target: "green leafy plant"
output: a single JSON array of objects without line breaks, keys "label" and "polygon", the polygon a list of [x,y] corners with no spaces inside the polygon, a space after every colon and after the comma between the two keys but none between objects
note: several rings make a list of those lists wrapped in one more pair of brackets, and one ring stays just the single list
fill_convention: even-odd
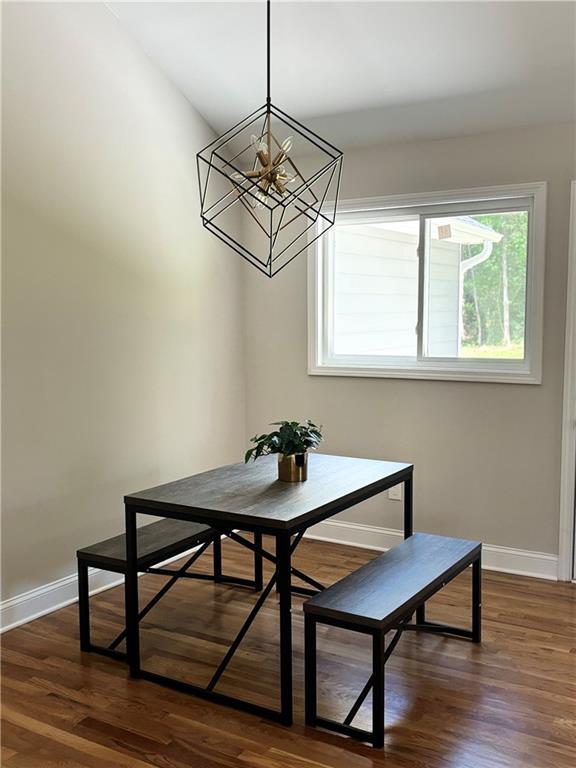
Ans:
[{"label": "green leafy plant", "polygon": [[279,454],[290,455],[304,453],[311,449],[315,449],[323,440],[322,429],[309,420],[304,424],[294,421],[285,421],[275,422],[270,425],[280,427],[273,432],[252,437],[250,441],[256,445],[246,451],[245,458],[246,463],[251,459],[255,460],[261,456],[271,454]]}]

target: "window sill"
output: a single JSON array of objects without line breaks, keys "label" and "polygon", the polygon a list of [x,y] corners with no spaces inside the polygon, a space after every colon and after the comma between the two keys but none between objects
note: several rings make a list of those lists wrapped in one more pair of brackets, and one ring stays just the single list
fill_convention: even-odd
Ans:
[{"label": "window sill", "polygon": [[541,384],[541,374],[528,369],[526,363],[520,365],[512,365],[507,369],[486,365],[482,367],[448,368],[444,365],[421,365],[416,366],[402,365],[387,365],[387,366],[352,363],[333,362],[318,364],[309,364],[308,375],[373,378],[388,378],[493,383],[516,384]]}]

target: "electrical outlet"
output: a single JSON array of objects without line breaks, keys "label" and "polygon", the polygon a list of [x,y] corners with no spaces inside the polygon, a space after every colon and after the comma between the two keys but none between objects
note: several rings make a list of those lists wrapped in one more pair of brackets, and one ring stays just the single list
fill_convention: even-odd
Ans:
[{"label": "electrical outlet", "polygon": [[388,494],[388,498],[391,500],[395,500],[402,501],[403,497],[403,482],[389,489]]}]

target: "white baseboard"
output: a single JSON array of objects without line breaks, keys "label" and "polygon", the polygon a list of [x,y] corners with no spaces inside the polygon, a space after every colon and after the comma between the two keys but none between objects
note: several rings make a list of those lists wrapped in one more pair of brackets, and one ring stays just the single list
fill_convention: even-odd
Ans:
[{"label": "white baseboard", "polygon": [[[551,580],[558,580],[558,556],[551,554],[517,549],[495,545],[483,544],[482,565],[485,569]],[[400,542],[404,534],[399,530],[342,521],[328,520],[311,527],[305,535],[311,538],[381,551],[388,549]]]},{"label": "white baseboard", "polygon": [[[0,604],[0,634],[67,606],[78,601],[77,573],[70,575],[6,600]],[[90,596],[95,595],[100,592],[122,584],[124,580],[120,574],[89,567]],[[198,547],[195,547],[158,564],[159,568],[185,556],[192,554]]]},{"label": "white baseboard", "polygon": [[[76,602],[78,593],[77,582],[77,574],[73,574],[1,602],[0,614],[0,632],[4,632],[14,628]],[[91,589],[90,594],[94,594],[122,583],[124,579],[119,574],[89,568]]]},{"label": "white baseboard", "polygon": [[[4,601],[0,604],[0,632],[4,632],[69,605],[77,601],[77,575],[73,574]],[[485,569],[552,580],[558,579],[558,557],[554,555],[485,544],[483,548],[482,564]],[[310,529],[306,536],[310,538],[383,551],[397,544],[402,538],[402,531],[355,523],[333,520],[320,523]],[[91,596],[123,583],[123,576],[91,567],[89,571]],[[193,548],[160,564],[165,565],[193,552]]]}]

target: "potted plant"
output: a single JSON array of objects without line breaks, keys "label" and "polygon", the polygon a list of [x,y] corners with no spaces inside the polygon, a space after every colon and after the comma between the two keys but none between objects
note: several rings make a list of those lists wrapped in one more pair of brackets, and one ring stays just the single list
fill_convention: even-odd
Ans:
[{"label": "potted plant", "polygon": [[308,419],[304,424],[294,421],[285,421],[275,422],[270,425],[279,427],[273,432],[252,437],[251,441],[256,446],[246,451],[245,458],[246,464],[251,458],[255,460],[261,456],[271,454],[278,454],[278,480],[289,482],[298,482],[307,480],[307,465],[308,451],[317,447],[323,439],[321,428]]}]

